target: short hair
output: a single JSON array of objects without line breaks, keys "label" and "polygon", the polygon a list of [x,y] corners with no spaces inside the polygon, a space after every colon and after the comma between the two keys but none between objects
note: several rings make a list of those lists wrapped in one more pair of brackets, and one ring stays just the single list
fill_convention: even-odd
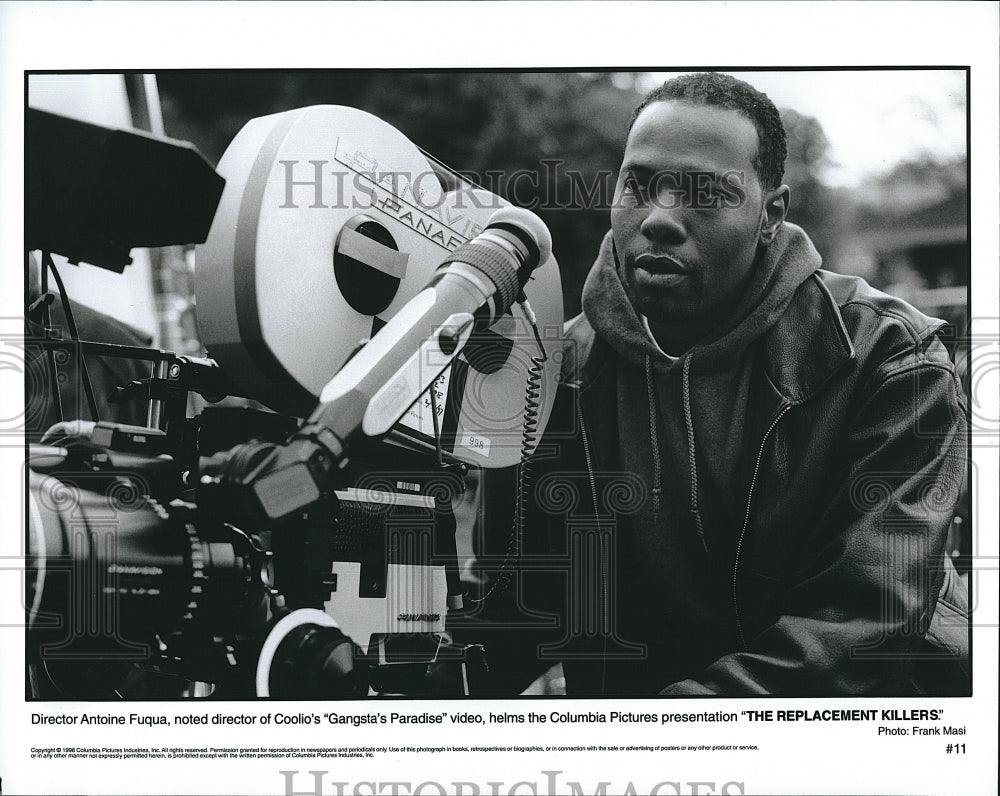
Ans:
[{"label": "short hair", "polygon": [[655,102],[674,101],[695,105],[702,105],[737,111],[752,122],[757,132],[759,147],[752,164],[764,190],[772,190],[780,185],[783,176],[786,156],[786,134],[778,110],[768,96],[746,82],[725,74],[711,72],[685,75],[667,81],[646,95],[632,115],[628,129],[629,134],[636,120],[644,109]]}]

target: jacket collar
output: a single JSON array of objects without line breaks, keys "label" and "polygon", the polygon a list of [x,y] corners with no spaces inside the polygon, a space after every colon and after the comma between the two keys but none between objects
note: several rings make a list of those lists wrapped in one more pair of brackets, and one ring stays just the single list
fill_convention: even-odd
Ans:
[{"label": "jacket collar", "polygon": [[822,271],[818,271],[808,278],[797,290],[783,315],[763,339],[763,360],[764,372],[779,395],[790,404],[802,403],[820,391],[838,371],[857,356],[839,307],[822,279]]}]

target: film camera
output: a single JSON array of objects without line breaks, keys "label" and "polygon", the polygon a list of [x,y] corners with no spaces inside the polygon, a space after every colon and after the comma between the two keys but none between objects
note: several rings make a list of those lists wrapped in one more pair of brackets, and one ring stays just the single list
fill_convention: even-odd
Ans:
[{"label": "film camera", "polygon": [[[536,217],[465,181],[376,117],[344,106],[316,106],[254,119],[235,137],[215,173],[191,146],[29,111],[27,248],[43,252],[43,274],[58,277],[50,251],[121,272],[131,247],[199,242],[195,283],[200,333],[211,359],[78,339],[69,316],[70,339],[42,339],[52,376],[59,349],[150,362],[150,377],[115,386],[117,401],[148,400],[145,426],[65,418],[29,448],[27,501],[29,693],[34,696],[80,697],[194,695],[323,698],[390,694],[455,696],[474,693],[489,651],[451,640],[448,618],[469,609],[459,577],[455,512],[469,468],[518,466],[529,456],[553,403],[563,302],[548,232]],[[227,395],[252,399],[267,408],[210,406],[188,418],[190,393],[215,401]],[[44,286],[28,313],[44,314],[51,299]],[[66,187],[55,184],[74,172],[82,177]]]}]

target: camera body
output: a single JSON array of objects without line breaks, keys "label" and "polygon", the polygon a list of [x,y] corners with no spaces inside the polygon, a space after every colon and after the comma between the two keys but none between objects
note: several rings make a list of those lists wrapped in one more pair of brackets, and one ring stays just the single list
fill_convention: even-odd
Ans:
[{"label": "camera body", "polygon": [[[452,502],[461,497],[464,465],[434,466],[426,456],[383,441],[358,451],[341,485],[278,525],[254,526],[231,473],[246,472],[280,442],[282,425],[268,413],[238,408],[209,408],[188,423],[186,439],[220,440],[219,426],[249,430],[251,439],[226,449],[177,451],[163,431],[113,424],[73,424],[79,436],[60,439],[61,445],[32,445],[28,455],[27,582],[29,657],[36,669],[35,696],[94,696],[114,694],[138,670],[150,673],[142,687],[164,696],[192,693],[191,683],[207,683],[217,697],[243,698],[256,695],[260,653],[276,624],[299,611],[323,612],[336,632],[306,622],[313,638],[285,638],[280,654],[267,659],[275,674],[265,688],[268,696],[353,697],[382,693],[463,695],[483,664],[481,650],[455,646],[446,635],[445,618],[459,596]],[[336,666],[327,671],[331,639],[341,646]],[[175,455],[154,451],[173,447]]]}]

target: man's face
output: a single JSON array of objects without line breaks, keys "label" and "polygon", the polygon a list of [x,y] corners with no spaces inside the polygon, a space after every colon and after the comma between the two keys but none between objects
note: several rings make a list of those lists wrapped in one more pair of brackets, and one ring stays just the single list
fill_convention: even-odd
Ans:
[{"label": "man's face", "polygon": [[763,221],[763,192],[752,163],[759,146],[755,126],[737,111],[672,102],[651,103],[637,118],[628,138],[611,216],[613,234],[627,294],[636,308],[652,320],[673,326],[690,324],[701,334],[724,321],[750,279]]}]

